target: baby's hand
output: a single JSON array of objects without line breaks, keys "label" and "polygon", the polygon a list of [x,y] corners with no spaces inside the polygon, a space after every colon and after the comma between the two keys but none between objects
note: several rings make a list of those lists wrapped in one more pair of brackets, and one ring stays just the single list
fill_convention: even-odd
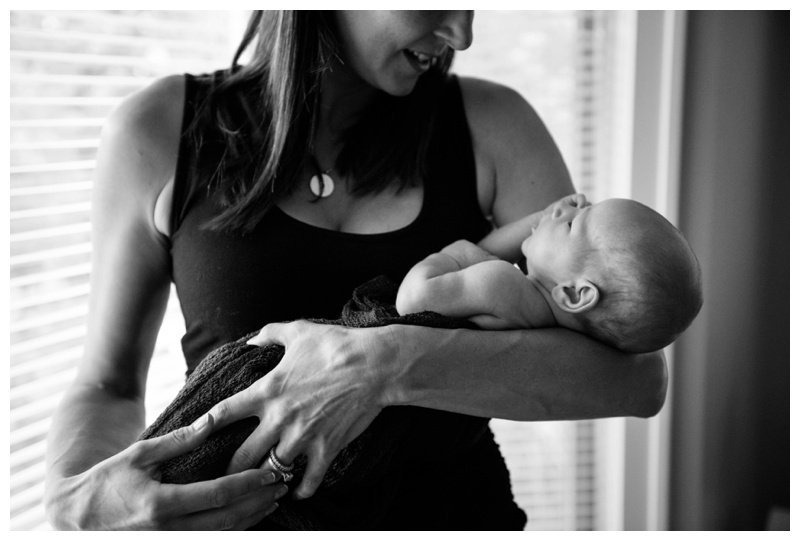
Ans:
[{"label": "baby's hand", "polygon": [[550,213],[552,213],[555,208],[560,205],[566,205],[581,209],[591,205],[584,194],[571,194],[552,203],[543,210],[538,212],[533,215],[531,223],[531,227],[538,227],[540,221],[542,217]]},{"label": "baby's hand", "polygon": [[441,252],[448,255],[457,261],[460,267],[464,268],[483,261],[494,260],[498,258],[471,242],[464,240],[458,240],[442,249]]}]

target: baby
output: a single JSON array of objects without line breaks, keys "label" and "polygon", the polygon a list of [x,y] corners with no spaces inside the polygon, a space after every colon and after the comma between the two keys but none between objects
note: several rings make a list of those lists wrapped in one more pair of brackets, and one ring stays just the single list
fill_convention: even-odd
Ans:
[{"label": "baby", "polygon": [[[698,261],[684,237],[667,219],[645,205],[626,199],[610,199],[591,206],[582,195],[572,195],[557,201],[544,210],[495,230],[476,245],[464,240],[453,243],[414,266],[405,277],[398,291],[396,306],[401,315],[428,310],[450,316],[467,318],[485,329],[510,329],[561,326],[584,333],[623,351],[640,353],[658,350],[672,343],[692,322],[702,306],[701,271]],[[510,263],[525,257],[526,274]]]}]

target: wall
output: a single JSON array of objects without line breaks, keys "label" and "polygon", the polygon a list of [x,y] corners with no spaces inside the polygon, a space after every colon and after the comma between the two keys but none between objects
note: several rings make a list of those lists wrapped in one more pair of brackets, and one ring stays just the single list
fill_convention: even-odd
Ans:
[{"label": "wall", "polygon": [[690,12],[687,31],[687,58],[680,224],[694,247],[704,271],[705,305],[694,325],[676,345],[673,379],[674,402],[670,524],[672,529],[763,529],[771,506],[789,506],[789,12]]}]

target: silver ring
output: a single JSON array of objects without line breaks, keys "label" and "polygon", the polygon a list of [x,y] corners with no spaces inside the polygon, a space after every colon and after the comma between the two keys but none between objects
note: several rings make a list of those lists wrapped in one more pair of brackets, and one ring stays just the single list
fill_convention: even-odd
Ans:
[{"label": "silver ring", "polygon": [[293,478],[293,474],[291,472],[294,466],[293,461],[289,466],[281,463],[276,454],[276,446],[274,446],[270,449],[268,459],[270,464],[276,471],[282,475],[283,481],[288,483]]}]

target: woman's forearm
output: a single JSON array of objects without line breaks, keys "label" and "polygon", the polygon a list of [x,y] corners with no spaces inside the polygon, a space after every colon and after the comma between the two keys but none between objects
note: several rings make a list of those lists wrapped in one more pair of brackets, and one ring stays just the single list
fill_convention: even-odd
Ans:
[{"label": "woman's forearm", "polygon": [[579,419],[622,416],[648,417],[657,414],[665,399],[667,384],[666,366],[661,352],[645,355],[626,355],[569,330],[557,328],[515,331],[489,331],[445,330],[406,326],[393,326],[388,328],[396,345],[395,361],[386,366],[387,386],[384,395],[388,405],[414,405],[480,416],[526,421]]},{"label": "woman's forearm", "polygon": [[84,472],[96,464],[126,448],[133,442],[144,427],[144,408],[141,400],[124,398],[101,386],[85,384],[75,384],[67,393],[54,416],[48,437],[47,454],[48,476],[66,477]]},{"label": "woman's forearm", "polygon": [[83,524],[90,524],[87,518],[92,516],[95,505],[92,498],[104,496],[92,496],[92,490],[87,494],[80,479],[83,474],[104,460],[118,453],[130,445],[142,430],[144,419],[144,409],[140,401],[121,398],[101,386],[76,383],[70,388],[54,414],[48,437],[46,455],[47,471],[44,500],[49,523],[57,529],[81,529]]}]

